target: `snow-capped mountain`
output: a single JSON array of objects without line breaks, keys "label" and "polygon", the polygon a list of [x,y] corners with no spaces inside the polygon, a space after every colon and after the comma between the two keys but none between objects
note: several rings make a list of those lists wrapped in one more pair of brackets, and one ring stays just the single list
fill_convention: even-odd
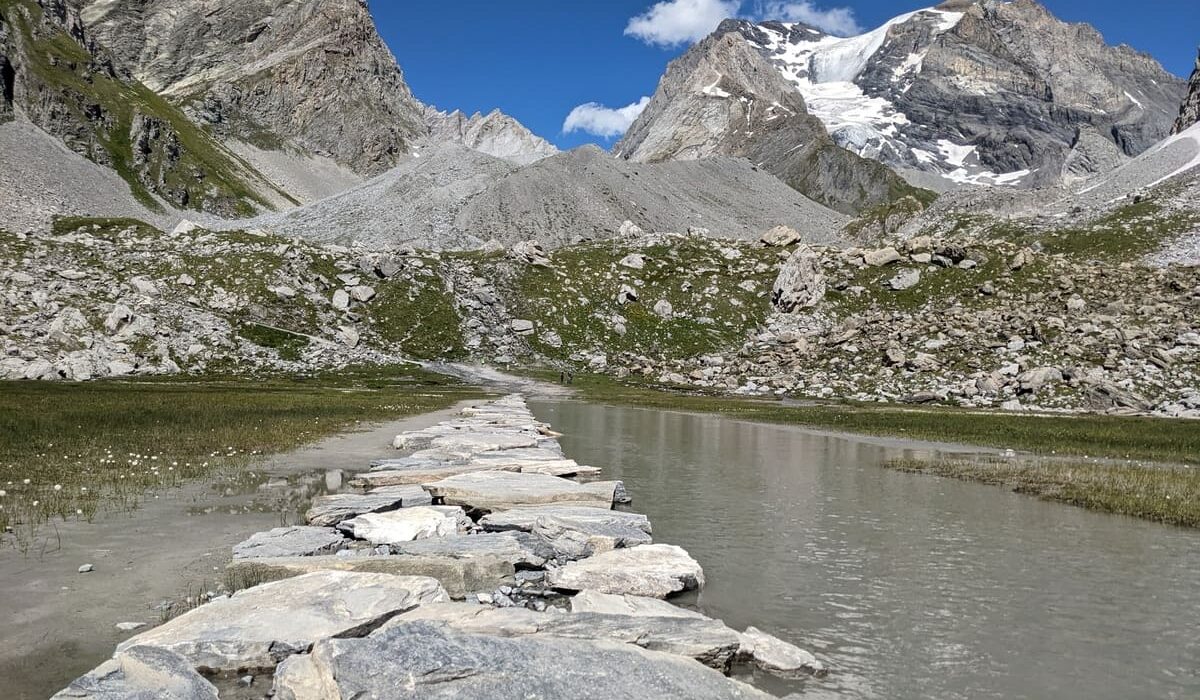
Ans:
[{"label": "snow-capped mountain", "polygon": [[[768,59],[803,96],[811,114],[820,119],[840,146],[903,171],[925,173],[957,184],[1040,185],[1059,181],[1065,169],[1077,171],[1083,163],[1113,165],[1144,150],[1168,135],[1185,91],[1183,82],[1167,72],[1153,59],[1126,46],[1110,47],[1090,25],[1062,23],[1034,0],[956,0],[902,15],[865,34],[841,39],[802,23],[725,22],[717,33],[737,32]],[[1112,148],[1091,137],[1099,132]],[[1071,157],[1075,147],[1088,151]]]}]

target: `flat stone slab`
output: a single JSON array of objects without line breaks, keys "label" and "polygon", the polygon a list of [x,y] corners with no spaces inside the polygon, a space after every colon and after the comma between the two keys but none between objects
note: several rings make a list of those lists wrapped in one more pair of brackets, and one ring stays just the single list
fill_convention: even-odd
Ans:
[{"label": "flat stone slab", "polygon": [[169,650],[144,646],[134,646],[127,649],[70,684],[67,688],[53,696],[52,700],[86,699],[93,700],[218,700],[218,690],[194,670],[188,659]]},{"label": "flat stone slab", "polygon": [[369,495],[345,494],[328,495],[315,498],[306,514],[306,520],[311,526],[330,527],[363,514],[384,512],[409,507],[427,505],[431,502],[428,494],[417,486],[411,486],[404,490],[397,490]]},{"label": "flat stone slab", "polygon": [[581,465],[573,460],[566,459],[552,460],[528,460],[516,458],[506,458],[504,452],[499,452],[497,457],[486,459],[481,455],[476,456],[472,464],[497,470],[565,477],[582,476],[595,476],[602,472],[601,468]]},{"label": "flat stone slab", "polygon": [[365,634],[397,614],[405,612],[421,604],[449,601],[447,591],[433,578],[336,571],[322,571],[258,586],[198,607],[161,626],[134,637],[118,646],[118,652],[138,646],[164,648],[182,655],[197,669],[219,672],[272,668],[289,655],[306,652],[315,642],[332,637]]},{"label": "flat stone slab", "polygon": [[473,524],[459,506],[423,506],[380,513],[368,513],[341,523],[338,528],[351,534],[355,539],[364,540],[375,545],[393,545],[421,539],[452,536],[467,533]]},{"label": "flat stone slab", "polygon": [[534,461],[556,461],[565,459],[562,450],[537,447],[532,448],[519,448],[506,450],[498,452],[481,453],[474,458],[478,461],[500,461],[511,460]]},{"label": "flat stone slab", "polygon": [[632,595],[617,595],[585,590],[572,597],[570,603],[572,613],[590,613],[644,617],[683,617],[708,619],[702,613],[682,608],[664,600]]},{"label": "flat stone slab", "polygon": [[491,433],[462,431],[461,434],[448,435],[436,438],[431,442],[429,448],[457,454],[471,455],[479,453],[520,448],[536,447],[538,443],[538,436],[509,432],[499,432]]},{"label": "flat stone slab", "polygon": [[498,471],[487,471],[460,475],[422,485],[433,497],[442,499],[446,504],[493,512],[526,506],[557,504],[611,509],[619,482],[612,481],[581,484],[562,478],[538,474],[528,474]]},{"label": "flat stone slab", "polygon": [[612,594],[626,594],[657,598],[665,598],[677,593],[702,587],[705,580],[701,566],[680,547],[663,544],[651,544],[600,553],[590,558],[571,562],[561,567],[549,570],[546,581],[554,588],[572,591],[590,590]]},{"label": "flat stone slab", "polygon": [[515,584],[515,566],[507,559],[492,556],[458,557],[405,555],[399,556],[337,556],[299,557],[240,560],[229,563],[226,576],[233,581],[259,583],[281,580],[319,571],[342,571],[436,578],[453,600],[462,600],[470,593],[495,590],[501,586]]},{"label": "flat stone slab", "polygon": [[546,637],[541,635],[506,638],[463,633],[429,623],[413,622],[361,639],[329,639],[318,643],[310,656],[294,657],[280,666],[274,680],[277,700],[323,700],[327,698],[485,698],[489,700],[654,698],[729,699],[771,697],[717,671],[680,656],[644,650],[630,644]]},{"label": "flat stone slab", "polygon": [[443,462],[434,467],[426,460],[426,467],[418,468],[381,469],[356,475],[349,483],[353,486],[372,489],[384,487],[420,485],[460,475],[493,470],[493,467],[484,464],[464,463],[455,464]]},{"label": "flat stone slab", "polygon": [[489,513],[479,520],[479,524],[483,529],[491,531],[502,531],[515,530],[532,532],[539,518],[550,517],[570,523],[580,530],[607,528],[617,528],[629,530],[636,530],[648,535],[653,531],[650,521],[645,515],[606,508],[585,507],[565,505],[545,505],[543,506],[531,506]]},{"label": "flat stone slab", "polygon": [[740,647],[741,635],[720,622],[702,616],[661,618],[590,613],[538,612],[524,608],[502,608],[466,603],[444,603],[422,606],[395,618],[380,629],[382,634],[390,626],[417,621],[440,623],[458,631],[502,637],[514,637],[534,634],[565,638],[617,642],[636,645],[641,648],[692,658],[706,665],[724,672],[728,670]]},{"label": "flat stone slab", "polygon": [[457,559],[470,559],[483,557],[500,559],[524,568],[541,568],[550,560],[557,557],[556,551],[534,535],[517,532],[484,533],[450,537],[432,538],[397,544],[390,546],[392,554]]},{"label": "flat stone slab", "polygon": [[740,635],[741,643],[739,654],[753,662],[755,666],[772,674],[791,677],[813,675],[824,675],[827,669],[813,654],[753,627],[749,627],[746,631]]},{"label": "flat stone slab", "polygon": [[296,556],[312,556],[332,554],[346,546],[348,540],[339,532],[331,528],[294,526],[275,529],[255,534],[243,542],[233,547],[233,555],[234,559],[249,558]]}]

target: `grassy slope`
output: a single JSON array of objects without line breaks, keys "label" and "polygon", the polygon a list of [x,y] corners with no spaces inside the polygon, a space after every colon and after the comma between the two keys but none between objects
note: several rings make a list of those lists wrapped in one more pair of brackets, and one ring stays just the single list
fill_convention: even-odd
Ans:
[{"label": "grassy slope", "polygon": [[[92,125],[95,139],[107,154],[113,168],[130,186],[135,197],[151,210],[160,211],[161,206],[152,194],[176,200],[169,192],[187,192],[186,208],[242,215],[252,215],[257,208],[270,208],[269,204],[247,181],[255,175],[251,167],[226,150],[206,132],[194,124],[178,109],[140,83],[124,83],[90,67],[93,57],[63,30],[57,30],[47,37],[36,37],[26,15],[37,25],[42,15],[41,7],[29,0],[0,0],[0,12],[14,23],[25,43],[29,69],[45,88],[61,96],[61,103],[71,111],[71,121]],[[171,167],[162,142],[156,145],[145,164],[136,164],[130,132],[136,114],[162,120],[177,136],[181,145],[178,163]],[[100,121],[87,111],[98,108],[104,117]],[[95,161],[99,154],[85,153]]]},{"label": "grassy slope", "polygon": [[1038,463],[989,461],[975,462],[929,462],[903,460],[890,463],[889,467],[906,472],[935,475],[1011,487],[1018,491],[1049,500],[1105,512],[1131,516],[1174,525],[1200,527],[1200,468],[1164,468],[1151,466],[1072,463]]},{"label": "grassy slope", "polygon": [[[769,295],[777,273],[778,249],[757,248],[742,244],[687,237],[640,249],[617,243],[585,244],[553,252],[553,269],[526,267],[508,296],[513,317],[534,320],[539,334],[530,341],[538,351],[552,358],[565,358],[580,350],[595,350],[609,353],[626,352],[663,357],[687,357],[738,347],[748,331],[765,321],[769,307]],[[631,252],[645,256],[645,269],[631,269],[618,263]],[[637,289],[639,301],[622,305],[616,301],[623,284]],[[666,320],[655,314],[653,307],[661,300],[670,302],[678,315]],[[558,349],[540,340],[545,330],[553,330],[564,340]],[[614,330],[613,317],[622,317],[627,331],[623,336]],[[741,255],[730,259],[720,251],[725,246]],[[737,286],[748,281],[754,284],[750,289]]]},{"label": "grassy slope", "polygon": [[361,421],[379,420],[432,411],[478,394],[476,390],[409,368],[377,368],[303,380],[282,378],[247,381],[225,380],[199,381],[96,382],[84,384],[0,383],[0,491],[0,529],[18,523],[32,527],[50,517],[92,517],[100,507],[133,507],[148,489],[176,484],[185,479],[198,478],[224,466],[244,463],[250,455],[285,451],[346,429]]}]

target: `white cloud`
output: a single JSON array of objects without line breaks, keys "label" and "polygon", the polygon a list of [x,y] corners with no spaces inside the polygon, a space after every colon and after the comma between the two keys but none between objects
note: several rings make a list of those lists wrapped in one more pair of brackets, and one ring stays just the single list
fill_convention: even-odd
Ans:
[{"label": "white cloud", "polygon": [[797,2],[773,1],[763,3],[758,13],[762,19],[774,19],[791,22],[802,22],[818,28],[830,34],[838,36],[850,36],[863,33],[863,29],[858,23],[853,9],[848,7],[833,7],[826,9],[817,6],[810,0],[801,0]]},{"label": "white cloud", "polygon": [[563,133],[570,133],[579,131],[606,138],[616,137],[624,134],[650,102],[650,97],[646,96],[634,103],[618,109],[609,108],[597,103],[588,103],[575,107],[566,118],[563,127]]},{"label": "white cloud", "polygon": [[625,30],[625,35],[635,37],[649,44],[671,47],[699,41],[716,29],[722,20],[738,15],[743,0],[665,0],[656,4],[644,13],[631,19]]}]

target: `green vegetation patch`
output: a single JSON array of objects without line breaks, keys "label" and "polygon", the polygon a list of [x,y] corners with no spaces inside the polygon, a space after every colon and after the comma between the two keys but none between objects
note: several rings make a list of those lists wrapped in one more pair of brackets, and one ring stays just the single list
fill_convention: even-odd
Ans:
[{"label": "green vegetation patch", "polygon": [[[641,249],[611,243],[577,246],[553,252],[551,268],[524,267],[508,297],[512,316],[534,321],[537,329],[531,343],[546,356],[563,359],[580,350],[635,353],[668,358],[685,358],[739,346],[748,331],[765,321],[770,308],[769,296],[778,271],[780,250],[760,248],[741,243],[686,237]],[[629,254],[641,255],[645,261],[644,269],[632,269],[619,263]],[[622,304],[617,299],[624,285],[635,290],[639,299]],[[675,312],[665,319],[654,311],[656,304],[666,300]],[[555,333],[563,340],[558,348],[544,340],[547,330]]]},{"label": "green vegetation patch", "polygon": [[1050,501],[1065,503],[1098,511],[1131,516],[1173,525],[1200,527],[1200,469],[1070,462],[972,461],[925,462],[914,460],[896,460],[886,466],[905,472],[940,476],[1004,486]]},{"label": "green vegetation patch", "polygon": [[427,277],[418,275],[413,284],[398,280],[381,282],[376,288],[377,296],[361,308],[361,312],[366,316],[375,335],[383,347],[398,350],[418,359],[460,359],[466,356],[465,342],[461,330],[461,319],[450,294],[444,287],[440,275],[430,273]]},{"label": "green vegetation patch", "polygon": [[312,341],[308,336],[303,335],[261,324],[250,322],[237,326],[237,334],[258,346],[275,349],[283,360],[299,361]]},{"label": "green vegetation patch", "polygon": [[479,392],[448,379],[409,367],[373,367],[303,378],[258,378],[251,380],[167,380],[128,382],[106,381],[82,384],[30,383],[0,383],[0,530],[16,528],[18,542],[28,542],[27,534],[52,517],[91,519],[100,509],[134,509],[147,492],[211,474],[218,469],[247,465],[258,455],[288,450],[346,429],[361,421],[383,420],[441,409]]}]

